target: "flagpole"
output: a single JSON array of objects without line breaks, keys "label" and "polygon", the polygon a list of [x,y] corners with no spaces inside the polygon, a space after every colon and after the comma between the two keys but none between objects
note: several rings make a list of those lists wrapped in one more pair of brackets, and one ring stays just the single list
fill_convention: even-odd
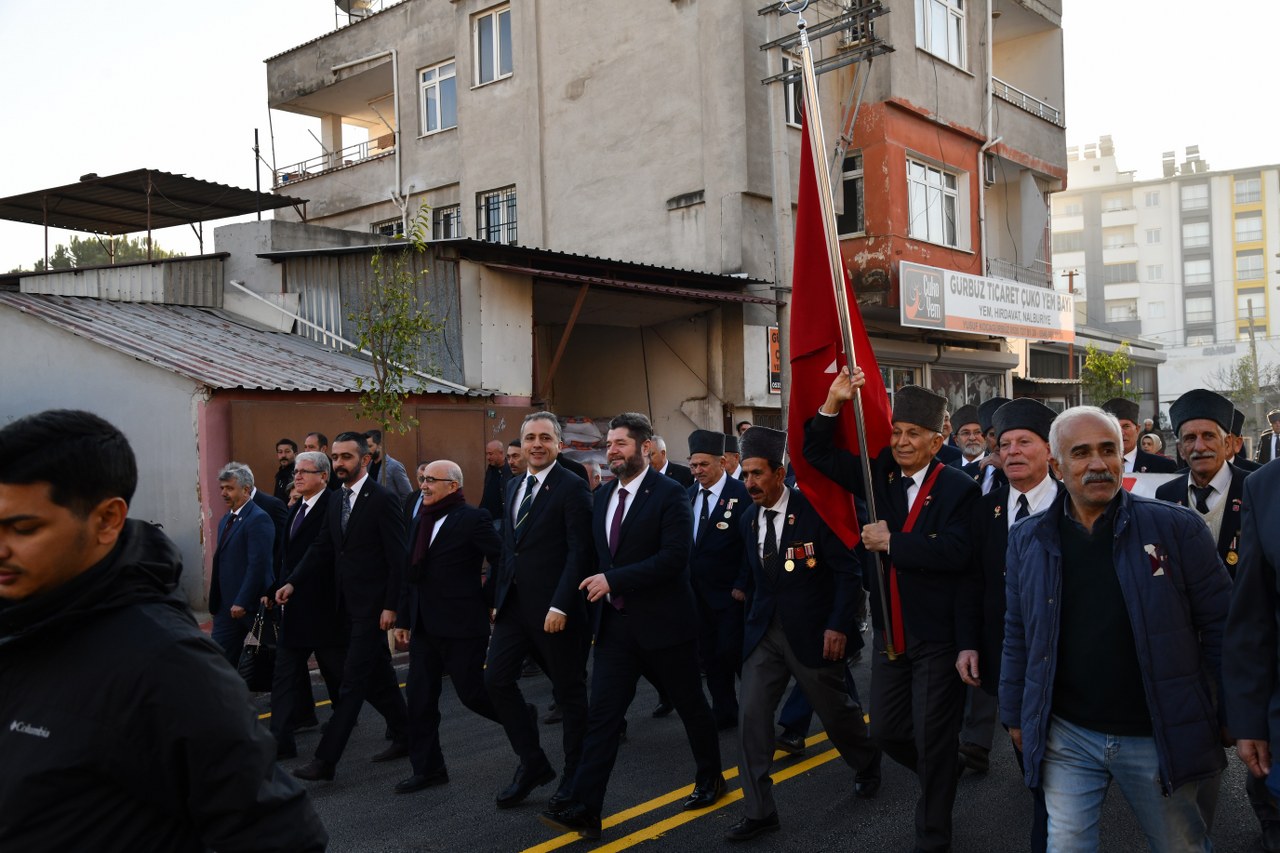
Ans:
[{"label": "flagpole", "polygon": [[[815,74],[806,22],[802,14],[808,5],[808,0],[803,0],[797,9],[785,0],[781,3],[787,10],[797,14],[797,20],[808,143],[815,159],[815,172],[837,314],[841,331],[842,343],[850,373],[857,367],[852,332],[852,327],[845,283],[844,266],[839,246],[830,171],[825,166],[826,151]],[[865,485],[864,493],[869,522],[875,524],[878,518],[872,485],[871,464],[868,451],[861,393],[861,388],[855,390],[852,398],[861,466]],[[880,605],[885,632],[884,643],[888,660],[895,660],[899,654],[893,643],[883,560],[877,554],[876,565]]]}]

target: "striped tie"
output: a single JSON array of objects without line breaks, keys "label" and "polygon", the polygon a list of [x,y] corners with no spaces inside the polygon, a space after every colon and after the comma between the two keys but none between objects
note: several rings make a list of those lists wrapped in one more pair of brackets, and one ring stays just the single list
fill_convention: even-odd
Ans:
[{"label": "striped tie", "polygon": [[533,475],[528,475],[525,486],[525,493],[516,513],[515,532],[517,536],[520,534],[522,526],[528,516],[531,506],[534,494],[534,490],[536,483],[536,477]]}]

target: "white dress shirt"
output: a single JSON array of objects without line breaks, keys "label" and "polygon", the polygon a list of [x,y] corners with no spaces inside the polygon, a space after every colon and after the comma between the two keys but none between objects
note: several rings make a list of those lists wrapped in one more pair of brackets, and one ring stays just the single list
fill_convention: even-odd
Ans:
[{"label": "white dress shirt", "polygon": [[782,534],[788,507],[790,490],[784,487],[780,498],[774,505],[762,509],[759,518],[757,541],[758,553],[763,563],[764,546],[767,533],[765,510],[778,512],[773,521],[775,532],[775,540],[781,554],[783,546],[783,538]]},{"label": "white dress shirt", "polygon": [[1056,481],[1047,474],[1040,482],[1026,492],[1021,492],[1011,484],[1007,510],[1008,528],[1012,529],[1018,509],[1017,505],[1019,496],[1026,495],[1030,514],[1033,515],[1048,508],[1056,497],[1058,492]]},{"label": "white dress shirt", "polygon": [[[708,503],[708,524],[712,521],[715,509],[719,501],[728,475],[723,475],[711,486],[705,489],[711,493],[706,499]],[[694,538],[696,542],[699,531],[701,509],[704,498],[702,494],[703,487],[697,486],[692,505],[694,524]]]},{"label": "white dress shirt", "polygon": [[[525,494],[530,474],[527,470],[522,476],[514,497],[511,522],[514,524]],[[538,492],[557,462],[553,461],[550,465],[538,472],[531,473],[535,480],[532,488],[535,499]]]}]

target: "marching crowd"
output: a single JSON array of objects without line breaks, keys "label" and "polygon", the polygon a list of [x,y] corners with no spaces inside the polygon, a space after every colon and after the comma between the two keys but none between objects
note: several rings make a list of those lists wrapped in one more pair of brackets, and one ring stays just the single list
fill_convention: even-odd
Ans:
[{"label": "marching crowd", "polygon": [[[673,463],[645,414],[622,413],[610,421],[605,452],[611,479],[564,456],[560,421],[550,411],[528,414],[515,441],[489,443],[481,498],[468,502],[461,465],[443,458],[416,466],[417,490],[376,432],[280,441],[273,497],[258,489],[248,467],[230,462],[218,476],[229,511],[219,522],[210,593],[212,641],[201,633],[177,588],[181,561],[162,531],[126,516],[138,476],[131,447],[115,427],[88,412],[46,411],[0,428],[0,827],[0,849],[320,850],[328,839],[303,790],[277,763],[298,754],[295,731],[316,724],[308,665],[313,655],[334,705],[313,756],[290,775],[308,782],[332,781],[365,701],[384,718],[388,745],[373,761],[409,760],[399,795],[449,783],[438,704],[446,674],[465,708],[500,725],[514,754],[515,774],[494,798],[505,809],[547,787],[543,824],[599,839],[609,781],[640,677],[658,687],[658,714],[676,712],[688,738],[694,787],[682,807],[704,810],[726,795],[720,732],[733,730],[744,804],[726,839],[741,843],[782,828],[769,776],[776,748],[790,751],[814,712],[849,768],[858,799],[878,796],[883,755],[917,774],[916,850],[952,850],[952,811],[961,772],[987,772],[990,751],[1007,735],[1035,807],[1026,845],[1034,851],[1097,851],[1102,802],[1114,781],[1155,851],[1209,851],[1228,745],[1237,749],[1266,850],[1280,850],[1279,780],[1270,776],[1270,734],[1278,730],[1276,540],[1265,533],[1280,467],[1246,465],[1238,438],[1243,416],[1211,390],[1191,390],[1171,406],[1175,460],[1141,448],[1137,406],[1124,398],[1056,413],[1034,399],[996,399],[948,413],[946,398],[915,385],[894,390],[889,446],[865,461],[844,446],[842,427],[865,377],[842,370],[800,436],[744,423],[737,435],[697,429],[688,438],[689,466]],[[278,624],[269,733],[251,714],[236,668],[255,614],[269,611]],[[837,536],[824,505],[787,464],[789,441],[806,471],[842,488],[861,519],[857,548]],[[549,755],[518,679],[530,660],[550,679],[562,744]],[[863,654],[861,622],[872,622],[870,694],[865,709],[845,663]],[[1167,473],[1153,500],[1129,493],[1127,476]],[[406,690],[398,689],[387,633],[410,652]],[[1280,446],[1280,411],[1259,450],[1272,460]]]}]

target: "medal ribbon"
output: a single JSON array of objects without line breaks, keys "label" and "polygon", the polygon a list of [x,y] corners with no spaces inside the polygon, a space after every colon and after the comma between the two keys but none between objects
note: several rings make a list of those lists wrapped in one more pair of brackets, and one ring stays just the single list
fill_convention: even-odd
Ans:
[{"label": "medal ribbon", "polygon": [[[891,627],[894,649],[899,653],[905,652],[905,635],[900,594],[896,567],[890,561],[889,576],[889,585],[892,623]],[[907,533],[911,532],[942,467],[939,462],[926,478],[909,512],[907,519],[900,532]]]}]

